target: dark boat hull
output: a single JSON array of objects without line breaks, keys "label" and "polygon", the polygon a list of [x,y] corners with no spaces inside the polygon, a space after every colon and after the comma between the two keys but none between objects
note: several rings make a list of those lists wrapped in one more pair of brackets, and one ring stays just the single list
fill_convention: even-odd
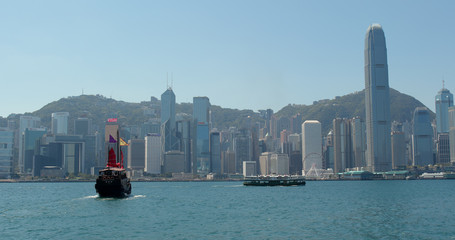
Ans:
[{"label": "dark boat hull", "polygon": [[296,179],[276,179],[258,178],[254,178],[252,179],[248,179],[244,180],[243,184],[246,186],[295,186],[304,185],[306,184],[305,179],[300,178]]},{"label": "dark boat hull", "polygon": [[95,185],[95,188],[100,197],[108,197],[121,198],[128,197],[131,193],[131,185],[128,179],[113,179],[107,180],[100,178],[98,178]]}]

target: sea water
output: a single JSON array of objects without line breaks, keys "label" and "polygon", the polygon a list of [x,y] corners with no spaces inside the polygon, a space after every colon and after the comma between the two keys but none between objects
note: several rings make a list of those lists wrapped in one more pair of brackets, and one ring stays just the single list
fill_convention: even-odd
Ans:
[{"label": "sea water", "polygon": [[286,187],[265,187],[243,186],[241,182],[133,182],[132,196],[124,199],[98,198],[94,188],[94,183],[0,183],[0,239],[455,239],[455,181],[447,180],[430,180],[400,181],[309,181],[306,186]]}]

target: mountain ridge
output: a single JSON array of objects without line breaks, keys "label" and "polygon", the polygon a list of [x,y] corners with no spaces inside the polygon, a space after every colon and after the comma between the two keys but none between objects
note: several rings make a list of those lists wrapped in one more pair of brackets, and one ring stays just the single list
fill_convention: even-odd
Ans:
[{"label": "mountain ridge", "polygon": [[[139,126],[154,117],[147,113],[149,109],[154,109],[156,118],[159,114],[159,100],[153,97],[149,101],[145,101],[138,103],[133,103],[121,101],[99,95],[79,95],[60,99],[47,104],[40,109],[31,113],[24,113],[24,115],[31,115],[40,117],[43,126],[49,128],[51,124],[51,114],[54,112],[70,112],[69,125],[69,133],[73,128],[74,119],[81,117],[86,117],[91,118],[93,123],[100,128],[109,117],[118,117],[120,124],[137,125]],[[321,122],[324,135],[328,132],[334,118],[352,118],[358,116],[365,120],[364,94],[364,90],[342,96],[338,96],[332,99],[326,99],[315,101],[311,105],[299,104],[288,104],[274,114],[278,117],[287,117],[289,118],[298,113],[302,114],[304,120],[317,120]],[[212,117],[213,127],[221,130],[226,129],[232,126],[237,127],[241,127],[252,122],[264,122],[259,113],[252,110],[245,109],[241,110],[237,109],[224,108],[216,105],[212,105]],[[392,121],[395,120],[401,122],[412,121],[412,115],[415,108],[424,106],[422,103],[413,97],[390,88],[391,111]],[[176,103],[176,113],[192,115],[192,103]],[[431,116],[434,118],[434,114],[430,109]],[[21,115],[17,113],[16,118]]]}]

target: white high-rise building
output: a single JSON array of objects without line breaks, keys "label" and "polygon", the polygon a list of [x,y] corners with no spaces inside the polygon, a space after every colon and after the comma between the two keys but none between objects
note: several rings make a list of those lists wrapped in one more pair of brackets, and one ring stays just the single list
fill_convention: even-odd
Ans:
[{"label": "white high-rise building", "polygon": [[306,120],[302,125],[302,164],[303,168],[302,171],[302,175],[305,175],[312,167],[316,169],[322,169],[322,136],[321,123],[316,120]]},{"label": "white high-rise building", "polygon": [[252,176],[256,176],[256,161],[243,161],[243,173],[244,177]]},{"label": "white high-rise building", "polygon": [[161,136],[158,134],[149,134],[149,135],[145,137],[145,166],[144,171],[150,174],[160,174],[161,172]]},{"label": "white high-rise building", "polygon": [[55,112],[57,113],[52,113],[52,133],[55,135],[67,135],[68,133],[68,123],[69,113],[67,112]]},{"label": "white high-rise building", "polygon": [[277,154],[275,153],[270,156],[270,174],[275,175],[288,175],[289,173],[289,158],[287,154]]}]

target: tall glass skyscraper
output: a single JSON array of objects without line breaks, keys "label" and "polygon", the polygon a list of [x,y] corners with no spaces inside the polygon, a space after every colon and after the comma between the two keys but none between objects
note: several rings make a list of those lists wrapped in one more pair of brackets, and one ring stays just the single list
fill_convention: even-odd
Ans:
[{"label": "tall glass skyscraper", "polygon": [[193,100],[193,119],[197,121],[198,122],[203,122],[208,124],[210,121],[210,102],[208,97],[194,97]]},{"label": "tall glass skyscraper", "polygon": [[172,88],[168,88],[161,96],[161,124],[165,123],[166,121],[170,120],[170,123],[171,127],[175,128],[175,106],[176,98]]},{"label": "tall glass skyscraper", "polygon": [[419,166],[423,166],[431,164],[434,164],[433,157],[433,152],[432,150],[433,142],[432,138],[433,134],[433,130],[431,126],[431,121],[430,114],[428,109],[424,107],[419,107],[415,109],[413,117],[413,136],[412,140],[413,154],[413,165]]},{"label": "tall glass skyscraper", "polygon": [[367,166],[370,170],[375,172],[388,171],[392,169],[391,152],[391,139],[390,135],[391,129],[390,99],[389,94],[388,68],[387,61],[387,53],[385,37],[382,27],[378,24],[373,24],[368,27],[365,39],[365,92],[367,147],[366,154],[366,160]]},{"label": "tall glass skyscraper", "polygon": [[209,140],[210,124],[210,103],[208,97],[193,97],[193,120],[196,127],[196,155],[197,173],[204,174],[211,172],[210,152],[209,150],[210,144]]},{"label": "tall glass skyscraper", "polygon": [[438,93],[435,97],[436,117],[436,122],[437,132],[440,133],[448,133],[449,131],[449,125],[448,108],[452,106],[453,106],[453,94],[451,94],[449,90],[443,87]]},{"label": "tall glass skyscraper", "polygon": [[163,150],[162,152],[163,154],[168,151],[175,150],[176,148],[176,139],[175,135],[176,131],[175,130],[176,126],[175,115],[175,95],[171,88],[168,88],[161,96],[161,135],[163,144],[162,145]]}]

